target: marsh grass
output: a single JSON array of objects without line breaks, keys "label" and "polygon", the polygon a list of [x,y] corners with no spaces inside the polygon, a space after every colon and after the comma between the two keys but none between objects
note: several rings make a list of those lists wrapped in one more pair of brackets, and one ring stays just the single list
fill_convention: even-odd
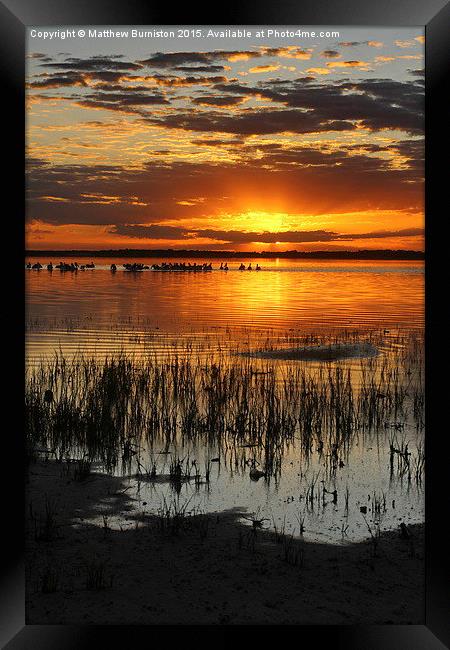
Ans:
[{"label": "marsh grass", "polygon": [[293,535],[285,535],[283,541],[282,558],[285,562],[291,566],[298,566],[302,567],[304,563],[304,544],[302,540],[295,539]]},{"label": "marsh grass", "polygon": [[84,457],[75,461],[74,472],[73,477],[74,475],[74,480],[80,481],[84,481],[90,476],[92,467],[92,462],[88,458]]},{"label": "marsh grass", "polygon": [[46,493],[43,513],[34,513],[34,512],[30,504],[30,516],[34,531],[34,539],[38,542],[52,542],[60,536],[59,529],[60,527],[57,518],[57,507],[55,502],[49,498]]},{"label": "marsh grass", "polygon": [[[411,416],[418,430],[423,428],[424,408],[421,344],[417,334],[399,335],[387,344],[379,333],[369,335],[364,339],[386,351],[378,356],[353,361],[351,367],[342,362],[309,364],[303,361],[284,363],[230,355],[227,349],[204,356],[196,355],[194,345],[176,346],[162,356],[132,357],[120,352],[105,359],[76,355],[69,359],[60,352],[27,370],[25,402],[28,449],[45,448],[58,459],[77,457],[75,471],[77,480],[88,478],[92,463],[98,462],[109,472],[129,472],[133,464],[141,473],[144,466],[143,446],[152,449],[157,444],[167,451],[178,444],[191,443],[223,451],[223,461],[236,469],[245,470],[250,461],[264,468],[264,481],[279,480],[284,453],[292,446],[299,443],[306,460],[315,452],[323,461],[325,478],[332,480],[338,469],[345,465],[351,446],[358,436],[385,428],[398,437],[407,418]],[[178,489],[183,481],[192,479],[196,486],[209,483],[211,467],[209,459],[201,472],[196,459],[173,457],[169,468],[170,482]],[[414,462],[405,450],[392,439],[391,471],[420,478],[423,471],[423,449]],[[358,340],[355,332],[334,337],[304,336],[301,343],[318,344]],[[306,502],[313,509],[319,494],[316,477],[307,489]],[[155,460],[145,471],[147,477],[157,477]],[[301,337],[285,337],[279,345],[291,345]],[[268,337],[264,347],[274,347],[274,337]]]},{"label": "marsh grass", "polygon": [[192,497],[181,503],[179,498],[174,498],[169,502],[164,496],[160,507],[157,511],[158,519],[158,526],[161,533],[174,536],[178,536],[181,532],[187,528],[189,521],[192,516],[202,514],[201,511],[196,509],[188,510]]},{"label": "marsh grass", "polygon": [[378,557],[379,549],[379,544],[381,537],[381,530],[379,521],[372,522],[372,526],[369,522],[363,514],[363,518],[367,528],[370,536],[371,559]]},{"label": "marsh grass", "polygon": [[45,594],[49,594],[57,592],[59,588],[60,584],[60,573],[58,569],[49,564],[47,564],[44,568],[40,576],[40,582],[39,580],[40,591]]},{"label": "marsh grass", "polygon": [[409,483],[414,478],[416,484],[421,485],[425,468],[425,458],[423,442],[419,442],[416,446],[416,452],[414,453],[409,450],[409,443],[404,435],[399,437],[395,434],[390,437],[389,445],[390,451],[390,472],[391,478],[395,475],[401,478],[406,477]]},{"label": "marsh grass", "polygon": [[113,584],[113,575],[108,575],[106,563],[98,560],[92,560],[85,566],[85,586],[86,590],[95,591],[103,590],[108,588],[112,588]]},{"label": "marsh grass", "polygon": [[278,526],[273,516],[272,517],[272,530],[274,531],[276,544],[282,544],[285,536],[286,528],[286,515],[284,515],[282,525]]},{"label": "marsh grass", "polygon": [[238,549],[241,550],[243,549],[255,553],[258,534],[258,529],[253,527],[248,530],[239,530],[238,537]]}]

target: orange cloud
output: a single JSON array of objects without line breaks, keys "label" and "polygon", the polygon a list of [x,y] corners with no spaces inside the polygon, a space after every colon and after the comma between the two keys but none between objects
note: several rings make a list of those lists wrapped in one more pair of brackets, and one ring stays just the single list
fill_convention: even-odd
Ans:
[{"label": "orange cloud", "polygon": [[56,202],[69,202],[69,199],[62,197],[53,196],[49,195],[50,196],[43,196],[39,197],[41,201]]},{"label": "orange cloud", "polygon": [[348,67],[353,68],[364,68],[368,67],[369,63],[362,61],[352,60],[350,61],[329,62],[329,63],[325,64],[330,68],[344,68]]},{"label": "orange cloud", "polygon": [[318,67],[311,67],[313,68],[309,68],[305,71],[308,73],[314,74],[325,75],[330,74],[330,70],[326,69],[328,68]]},{"label": "orange cloud", "polygon": [[[37,86],[27,95],[39,101],[28,114],[27,220],[33,220],[28,229],[28,241],[49,247],[116,247],[129,245],[184,247],[188,244],[228,242],[230,249],[258,245],[311,248],[315,246],[379,247],[393,241],[421,247],[423,196],[423,88],[400,69],[400,64],[376,68],[390,73],[359,80],[370,65],[401,59],[421,58],[415,54],[396,56],[364,56],[371,61],[341,59],[365,55],[329,49],[320,53],[293,76],[295,59],[311,59],[311,51],[294,46],[279,48],[260,47],[248,52],[192,53],[186,62],[186,52],[159,56],[161,73],[139,67],[116,71],[114,57],[99,66],[97,58],[82,60],[69,76],[74,62],[68,59],[61,73],[37,64],[35,79],[61,86],[44,96],[45,86]],[[249,68],[223,77],[223,61],[251,61],[231,68]],[[351,44],[376,48],[383,45],[378,41]],[[86,109],[104,110],[100,117],[77,107],[76,101]],[[420,53],[419,37],[408,42]],[[85,81],[85,88],[76,83],[79,77]]]},{"label": "orange cloud", "polygon": [[304,60],[309,60],[312,55],[312,49],[307,50],[303,50],[294,46],[290,46],[285,48],[280,48],[277,55],[283,58],[290,58]]},{"label": "orange cloud", "polygon": [[250,74],[251,73],[260,73],[276,71],[280,69],[280,65],[259,65],[261,66],[256,66],[249,69]]},{"label": "orange cloud", "polygon": [[230,54],[227,58],[227,60],[231,62],[244,61],[251,59],[249,58],[254,58],[255,55],[256,57],[256,53],[253,57],[250,53],[246,52],[238,52],[236,53]]},{"label": "orange cloud", "polygon": [[394,43],[397,46],[401,48],[406,48],[410,47],[414,45],[413,41],[409,40],[395,40]]}]

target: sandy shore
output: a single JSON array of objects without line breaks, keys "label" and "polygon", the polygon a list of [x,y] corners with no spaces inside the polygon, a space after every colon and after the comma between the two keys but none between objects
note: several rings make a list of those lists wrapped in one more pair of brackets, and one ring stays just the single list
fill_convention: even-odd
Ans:
[{"label": "sandy shore", "polygon": [[[423,526],[409,526],[406,540],[396,531],[383,533],[375,547],[372,541],[338,546],[297,541],[293,545],[287,538],[244,524],[238,511],[192,517],[182,521],[177,534],[163,526],[160,518],[133,510],[123,479],[94,474],[82,481],[74,480],[73,471],[62,463],[40,461],[31,465],[27,487],[27,624],[399,624],[424,624],[424,571]],[[99,515],[100,525],[93,525],[92,519]],[[120,519],[122,530],[113,528]],[[105,526],[101,514],[107,514]]]}]

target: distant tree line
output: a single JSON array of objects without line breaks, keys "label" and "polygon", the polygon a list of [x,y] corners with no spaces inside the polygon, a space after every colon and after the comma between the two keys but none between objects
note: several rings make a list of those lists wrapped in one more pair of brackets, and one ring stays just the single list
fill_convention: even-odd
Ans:
[{"label": "distant tree line", "polygon": [[221,251],[215,250],[143,249],[110,249],[108,250],[26,250],[26,256],[34,256],[51,257],[61,259],[69,257],[155,257],[174,258],[178,257],[201,258],[256,258],[321,259],[389,260],[393,259],[404,260],[422,260],[426,257],[423,251],[401,250],[387,250],[381,249],[375,250],[335,251],[299,251],[295,250],[283,251]]}]

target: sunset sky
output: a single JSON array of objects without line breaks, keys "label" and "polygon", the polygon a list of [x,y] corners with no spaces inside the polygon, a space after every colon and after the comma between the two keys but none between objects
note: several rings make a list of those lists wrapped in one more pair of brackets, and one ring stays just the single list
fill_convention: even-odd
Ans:
[{"label": "sunset sky", "polygon": [[424,38],[420,29],[343,28],[339,39],[275,40],[202,40],[189,46],[181,40],[27,40],[27,248],[34,249],[165,248],[239,250],[324,250],[370,248],[423,250],[424,206]]}]

